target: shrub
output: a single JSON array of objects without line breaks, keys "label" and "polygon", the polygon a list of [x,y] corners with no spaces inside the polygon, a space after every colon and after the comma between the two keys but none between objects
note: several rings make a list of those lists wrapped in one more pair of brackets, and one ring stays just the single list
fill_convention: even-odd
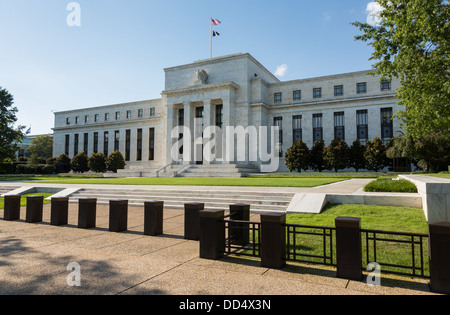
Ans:
[{"label": "shrub", "polygon": [[364,169],[366,166],[364,155],[366,148],[359,140],[355,140],[352,144],[349,149],[349,167],[353,167],[357,173],[360,169]]},{"label": "shrub", "polygon": [[333,140],[329,146],[324,149],[324,160],[326,164],[330,169],[334,169],[336,173],[341,169],[345,169],[349,163],[349,150],[348,146],[345,141],[338,138]]},{"label": "shrub", "polygon": [[323,140],[319,140],[321,141],[316,141],[311,149],[310,154],[310,166],[314,171],[318,171],[321,172],[326,169],[327,169],[324,158],[324,153],[325,145]]},{"label": "shrub", "polygon": [[386,155],[386,148],[385,146],[379,137],[375,137],[373,142],[369,141],[366,147],[366,150],[364,154],[367,169],[373,171],[377,172],[387,166],[388,166],[388,159]]},{"label": "shrub", "polygon": [[17,163],[0,163],[0,174],[14,174],[16,173],[16,169]]},{"label": "shrub", "polygon": [[119,169],[124,169],[126,164],[123,155],[119,152],[121,151],[116,150],[110,154],[106,160],[106,166],[108,171],[111,171],[117,173],[118,168]]},{"label": "shrub", "polygon": [[295,143],[291,148],[287,150],[285,157],[285,163],[288,168],[291,172],[294,171],[300,172],[309,168],[310,162],[310,152],[307,146],[301,139]]},{"label": "shrub", "polygon": [[42,168],[43,175],[44,174],[55,174],[56,170],[56,167],[52,165],[44,165]]},{"label": "shrub", "polygon": [[93,153],[91,157],[89,159],[89,167],[93,172],[100,173],[104,173],[106,170],[106,159],[103,153]]},{"label": "shrub", "polygon": [[76,173],[84,173],[89,171],[89,164],[88,166],[89,159],[86,153],[84,151],[79,153],[72,159],[72,160],[70,164],[71,166],[72,171]]},{"label": "shrub", "polygon": [[389,192],[410,193],[417,193],[417,187],[411,182],[407,180],[394,180],[390,178],[378,178],[377,180],[372,182],[365,186],[363,190],[366,192]]},{"label": "shrub", "polygon": [[56,172],[59,173],[69,173],[71,169],[71,159],[65,154],[61,154],[57,159],[55,167],[56,167]]}]

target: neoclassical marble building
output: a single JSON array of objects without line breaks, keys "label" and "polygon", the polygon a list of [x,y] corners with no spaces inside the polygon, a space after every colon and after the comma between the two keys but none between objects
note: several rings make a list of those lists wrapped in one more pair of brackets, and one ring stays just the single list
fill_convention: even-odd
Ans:
[{"label": "neoclassical marble building", "polygon": [[[146,170],[161,168],[170,164],[219,164],[239,164],[250,165],[264,171],[286,171],[283,154],[300,138],[311,148],[314,141],[323,139],[327,146],[336,136],[351,144],[355,139],[365,142],[378,136],[387,142],[400,130],[398,120],[392,117],[397,110],[403,110],[395,96],[395,91],[399,86],[399,81],[383,82],[368,71],[364,71],[282,82],[249,54],[238,53],[165,69],[165,88],[159,99],[59,112],[55,112],[54,141],[54,156],[65,153],[71,157],[84,150],[89,156],[94,152],[102,152],[106,155],[115,150],[121,151],[127,162],[127,168]],[[274,160],[269,157],[279,158],[274,169]],[[268,164],[273,167],[264,169]]]}]

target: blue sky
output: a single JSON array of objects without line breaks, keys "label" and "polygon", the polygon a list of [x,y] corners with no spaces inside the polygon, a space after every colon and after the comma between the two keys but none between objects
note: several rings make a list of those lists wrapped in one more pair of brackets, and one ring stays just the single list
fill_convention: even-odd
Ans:
[{"label": "blue sky", "polygon": [[219,19],[222,24],[213,28],[222,35],[214,40],[213,55],[218,56],[241,52],[251,54],[274,74],[279,66],[285,70],[277,73],[281,81],[370,69],[372,64],[369,60],[372,50],[365,43],[353,41],[358,31],[350,23],[354,21],[366,21],[368,0],[327,0],[323,1],[209,0],[79,0],[81,26],[68,27],[67,18],[71,12],[67,10],[68,0],[0,0],[0,86],[7,89],[14,97],[18,112],[19,124],[32,128],[32,134],[51,133],[54,117],[52,111],[59,111],[159,98],[164,86],[164,68],[190,63],[197,60],[209,58],[210,17]]}]

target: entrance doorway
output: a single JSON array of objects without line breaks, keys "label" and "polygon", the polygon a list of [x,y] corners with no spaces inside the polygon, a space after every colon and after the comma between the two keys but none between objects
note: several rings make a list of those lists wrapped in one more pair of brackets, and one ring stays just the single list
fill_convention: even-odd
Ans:
[{"label": "entrance doorway", "polygon": [[195,118],[194,130],[195,134],[194,139],[198,139],[200,136],[202,140],[201,143],[196,143],[195,146],[195,163],[198,165],[203,165],[203,143],[204,121],[204,107],[196,107],[195,110]]}]

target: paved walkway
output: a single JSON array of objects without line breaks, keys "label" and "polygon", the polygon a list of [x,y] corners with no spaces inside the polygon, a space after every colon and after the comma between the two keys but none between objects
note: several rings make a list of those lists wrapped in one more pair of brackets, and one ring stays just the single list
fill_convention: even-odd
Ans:
[{"label": "paved walkway", "polygon": [[[30,224],[25,222],[25,209],[21,208],[21,220],[13,222],[0,220],[0,294],[66,294],[101,295],[126,294],[204,295],[349,295],[386,294],[430,294],[426,281],[403,278],[383,278],[380,287],[372,287],[363,282],[349,281],[335,278],[335,270],[290,263],[282,270],[275,270],[259,267],[259,260],[255,260],[229,257],[216,261],[199,259],[199,242],[184,240],[184,211],[166,209],[164,215],[164,235],[156,237],[143,236],[143,209],[139,207],[129,207],[128,231],[121,233],[108,232],[109,207],[99,205],[97,209],[97,228],[86,230],[76,228],[78,212],[77,204],[71,204],[69,210],[69,225],[61,227],[50,226],[50,205],[44,205],[44,223]],[[67,278],[72,271],[66,268],[72,262],[78,263],[81,269],[81,287],[72,287],[67,284]],[[258,216],[252,215],[251,220],[258,220]],[[3,218],[3,210],[0,210],[0,218]]]}]

